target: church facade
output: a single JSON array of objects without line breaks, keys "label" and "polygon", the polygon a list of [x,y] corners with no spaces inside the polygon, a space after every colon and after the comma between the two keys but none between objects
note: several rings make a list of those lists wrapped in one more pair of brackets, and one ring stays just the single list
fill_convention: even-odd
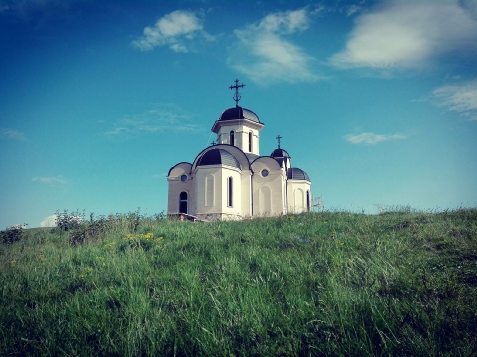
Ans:
[{"label": "church facade", "polygon": [[287,151],[280,147],[280,136],[278,136],[278,147],[268,156],[260,156],[260,131],[265,127],[255,113],[238,105],[240,98],[238,89],[244,87],[236,82],[230,89],[235,89],[236,106],[226,109],[213,125],[211,130],[217,135],[215,143],[200,152],[192,163],[186,162],[178,163],[170,169],[167,178],[169,186],[168,191],[168,215],[188,215],[203,220],[218,220],[237,219],[306,212],[311,210],[311,182],[307,174],[302,169],[291,167],[291,158]]}]

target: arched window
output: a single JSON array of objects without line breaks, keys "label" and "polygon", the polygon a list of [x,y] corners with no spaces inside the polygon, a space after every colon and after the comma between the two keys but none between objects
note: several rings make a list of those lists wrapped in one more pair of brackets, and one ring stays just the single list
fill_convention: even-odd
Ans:
[{"label": "arched window", "polygon": [[249,132],[249,152],[252,152],[252,144],[253,136],[252,132]]},{"label": "arched window", "polygon": [[210,175],[209,174],[206,178],[205,183],[205,206],[214,206],[214,176]]},{"label": "arched window", "polygon": [[272,211],[272,199],[271,188],[268,186],[263,186],[260,188],[259,199],[259,209],[260,213],[266,216],[267,216],[271,215]]},{"label": "arched window", "polygon": [[306,196],[306,202],[307,212],[310,212],[310,193],[307,189]]},{"label": "arched window", "polygon": [[234,131],[230,131],[230,145],[235,145],[234,140]]},{"label": "arched window", "polygon": [[188,196],[187,192],[184,191],[180,193],[179,200],[179,213],[183,213],[187,214],[188,212]]},{"label": "arched window", "polygon": [[228,177],[228,206],[231,207],[233,206],[233,179],[232,177]]}]

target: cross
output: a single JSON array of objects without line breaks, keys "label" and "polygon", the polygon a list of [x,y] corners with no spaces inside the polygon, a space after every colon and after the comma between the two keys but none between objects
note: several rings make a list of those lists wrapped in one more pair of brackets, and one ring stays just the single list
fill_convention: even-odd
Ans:
[{"label": "cross", "polygon": [[211,144],[212,146],[216,145],[216,142],[214,141],[213,140]]},{"label": "cross", "polygon": [[278,141],[278,148],[280,148],[281,138],[282,138],[279,134],[276,138]]},{"label": "cross", "polygon": [[230,90],[235,89],[235,94],[233,98],[234,99],[236,103],[236,107],[238,107],[238,103],[241,98],[241,97],[239,94],[239,88],[242,88],[246,85],[242,84],[238,85],[239,80],[237,79],[235,80],[235,84],[233,87],[232,85],[228,88],[232,89]]}]

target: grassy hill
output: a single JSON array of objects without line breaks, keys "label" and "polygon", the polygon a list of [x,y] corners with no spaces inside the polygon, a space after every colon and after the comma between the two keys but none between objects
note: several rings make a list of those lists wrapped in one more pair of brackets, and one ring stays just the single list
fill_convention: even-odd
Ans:
[{"label": "grassy hill", "polygon": [[390,212],[377,215],[366,215],[335,212],[312,213],[234,222],[194,223],[157,218],[148,218],[133,214],[104,217],[63,230],[40,229],[26,232],[21,240],[12,244],[0,244],[0,356],[46,355],[191,356],[299,356],[428,355],[469,356],[477,354],[477,209],[461,209],[454,211],[427,213]]}]

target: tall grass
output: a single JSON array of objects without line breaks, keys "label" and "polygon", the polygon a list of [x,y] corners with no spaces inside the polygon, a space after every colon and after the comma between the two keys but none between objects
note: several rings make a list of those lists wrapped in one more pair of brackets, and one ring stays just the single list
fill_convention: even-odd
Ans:
[{"label": "tall grass", "polygon": [[233,222],[195,223],[161,219],[112,217],[83,224],[75,230],[50,232],[46,229],[29,230],[20,242],[0,246],[1,285],[0,298],[0,355],[100,355],[137,356],[142,355],[217,356],[309,356],[416,355],[471,356],[477,353],[477,209],[461,209],[437,213],[392,212],[374,216],[339,212],[312,213]]}]

